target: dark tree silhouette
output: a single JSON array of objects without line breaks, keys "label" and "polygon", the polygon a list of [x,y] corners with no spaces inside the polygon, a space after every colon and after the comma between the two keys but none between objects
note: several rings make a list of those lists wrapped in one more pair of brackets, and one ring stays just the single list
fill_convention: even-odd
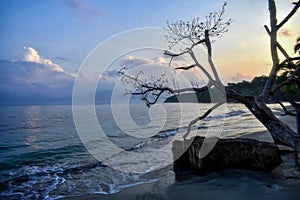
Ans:
[{"label": "dark tree silhouette", "polygon": [[[284,105],[280,102],[279,102],[282,107],[287,115],[296,116],[297,126],[297,132],[300,137],[300,104],[295,101],[295,97],[300,94],[300,56],[292,58],[285,58],[290,61],[281,63],[279,72],[280,74],[278,78],[277,79],[277,85],[272,92],[272,94],[273,94],[278,91],[280,92],[287,102],[288,101],[293,106],[296,112],[296,114],[287,110]],[[297,42],[294,48],[296,54],[299,50],[300,48],[299,43],[300,45],[300,37],[298,37]]]},{"label": "dark tree silhouette", "polygon": [[[290,146],[300,153],[300,137],[291,128],[277,118],[267,104],[270,97],[276,92],[280,91],[288,95],[288,92],[283,89],[299,80],[299,57],[290,57],[277,40],[277,33],[290,19],[296,12],[300,5],[300,0],[293,3],[293,7],[284,19],[279,23],[277,21],[276,7],[275,0],[268,0],[270,19],[270,28],[265,24],[265,28],[270,37],[271,55],[273,64],[265,85],[261,94],[256,96],[250,96],[242,94],[236,91],[224,86],[217,72],[216,67],[212,59],[213,54],[211,42],[213,38],[219,38],[228,31],[228,28],[232,21],[231,19],[224,20],[224,15],[226,2],[220,11],[210,13],[202,23],[198,18],[191,21],[177,21],[173,23],[167,23],[166,31],[170,34],[166,37],[169,43],[170,50],[166,50],[163,54],[170,57],[170,67],[174,58],[186,55],[190,57],[194,63],[188,66],[177,67],[176,69],[187,70],[194,68],[198,68],[204,73],[208,80],[207,85],[200,87],[196,87],[176,89],[166,86],[162,76],[155,81],[150,81],[142,80],[139,75],[134,76],[128,75],[124,69],[120,70],[123,81],[126,81],[134,86],[127,93],[134,95],[140,95],[149,107],[150,106],[157,103],[158,99],[166,93],[177,94],[188,92],[202,92],[213,88],[219,90],[220,94],[239,102],[245,105],[254,116],[268,129],[276,143]],[[207,51],[207,60],[211,68],[212,74],[210,74],[208,69],[204,68],[197,59],[195,55],[195,47],[199,45],[203,45]],[[199,116],[190,122],[187,132],[184,137],[188,135],[192,125],[198,121],[203,119],[207,116],[215,109],[227,101],[220,101],[218,102],[211,102],[215,104],[201,116]],[[284,81],[276,84],[275,80],[280,73],[284,73],[286,77]],[[171,49],[176,45],[181,45],[182,49],[180,52],[172,52]],[[278,55],[278,50],[285,56],[285,60],[280,63]],[[299,51],[299,40],[294,49]],[[286,68],[289,70],[284,70]]]}]

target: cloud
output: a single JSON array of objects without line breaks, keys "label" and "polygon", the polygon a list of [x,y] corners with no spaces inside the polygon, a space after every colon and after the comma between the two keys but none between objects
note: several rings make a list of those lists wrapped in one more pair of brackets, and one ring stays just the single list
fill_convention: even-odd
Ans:
[{"label": "cloud", "polygon": [[253,78],[251,76],[242,74],[243,73],[238,72],[237,74],[236,72],[236,75],[231,77],[231,79],[230,77],[231,81],[235,82],[239,82],[245,80],[249,81],[250,80]]},{"label": "cloud", "polygon": [[35,49],[27,46],[24,50],[24,56],[23,60],[16,61],[4,60],[0,60],[0,66],[1,70],[0,77],[0,105],[6,105],[43,104],[62,104],[71,103],[73,83],[75,75],[67,72],[60,66],[47,59],[43,59]]},{"label": "cloud", "polygon": [[103,74],[107,75],[109,77],[119,77],[119,73],[118,70],[110,70],[112,71],[108,71]]},{"label": "cloud", "polygon": [[[170,58],[165,56],[159,56],[151,58],[146,58],[128,55],[123,58],[122,59],[120,63],[121,63],[121,66],[124,66],[130,69],[141,65],[152,64],[166,65],[167,67],[169,64]],[[181,59],[174,58],[172,61],[172,66],[175,67],[183,66],[187,66],[189,65],[185,60]]]},{"label": "cloud", "polygon": [[129,68],[129,69],[132,68],[143,65],[148,64],[154,64],[154,61],[150,59],[146,58],[131,56],[125,56],[120,62],[120,64],[123,68],[123,66]]},{"label": "cloud", "polygon": [[50,68],[46,64],[42,63],[22,61],[16,61],[2,60],[0,63],[1,72],[0,77],[0,104],[18,104],[22,105],[27,104],[50,104],[56,102],[64,103],[71,102],[71,97],[74,77],[67,73],[62,71],[56,71]]},{"label": "cloud", "polygon": [[57,56],[56,58],[55,56],[55,59],[65,61],[69,60],[68,59],[64,57]]},{"label": "cloud", "polygon": [[49,59],[45,59],[41,58],[37,51],[34,48],[30,47],[24,47],[24,61],[28,62],[32,62],[36,63],[43,64],[48,67],[52,70],[59,72],[63,72],[64,71],[60,65],[54,63],[50,60]]},{"label": "cloud", "polygon": [[291,35],[290,31],[287,29],[281,29],[278,34],[280,37],[290,37]]},{"label": "cloud", "polygon": [[[44,104],[72,104],[72,92],[75,79],[75,74],[70,73],[61,66],[49,59],[44,58],[37,50],[31,47],[24,47],[24,58],[16,61],[4,60],[0,61],[0,66],[1,70],[0,77],[0,105],[21,105]],[[120,78],[118,71],[120,67],[118,68],[114,68],[103,73],[101,77],[95,75],[95,77],[99,82],[95,96],[96,101],[102,103],[109,103],[113,89]],[[163,56],[154,56],[151,58],[147,58],[135,56],[126,56],[120,59],[120,63],[126,64],[128,67],[133,68],[145,64],[162,64],[168,66],[169,59]],[[86,77],[89,81],[91,77]]]},{"label": "cloud", "polygon": [[164,65],[169,63],[169,61],[167,61],[167,59],[165,57],[159,56],[157,57],[156,57],[152,59],[154,63]]},{"label": "cloud", "polygon": [[103,88],[107,89],[111,89],[111,91],[114,87],[116,83],[120,78],[120,76],[118,72],[118,70],[112,70],[110,71],[105,71],[101,76],[99,81],[99,85],[98,87],[103,89]]},{"label": "cloud", "polygon": [[[75,74],[69,72],[59,65],[48,59],[44,59],[39,53],[38,51],[31,47],[26,47],[24,50],[24,58],[16,61],[6,60],[0,60],[0,67],[1,71],[0,76],[0,105],[15,105],[58,104],[72,104],[72,95],[73,87],[76,76]],[[119,80],[118,70],[114,69],[102,74],[101,78],[96,76],[91,78],[97,78],[99,81],[95,97],[96,103],[106,103],[110,102],[111,95],[118,78]],[[89,83],[91,76],[84,77]]]},{"label": "cloud", "polygon": [[81,18],[85,18],[89,19],[92,18],[97,17],[100,13],[99,9],[98,9],[87,0],[65,0],[65,4],[74,11],[77,16]]},{"label": "cloud", "polygon": [[[48,59],[43,59],[37,51],[34,48],[28,47],[24,49],[24,59],[15,61],[5,60],[0,60],[0,67],[1,71],[0,76],[0,105],[22,105],[45,104],[72,104],[72,96],[73,86],[76,75],[65,70],[62,67]],[[112,91],[118,77],[118,73],[117,70],[112,70],[104,73],[103,78],[100,79],[101,87],[97,87],[96,99],[98,103],[109,103]]]}]

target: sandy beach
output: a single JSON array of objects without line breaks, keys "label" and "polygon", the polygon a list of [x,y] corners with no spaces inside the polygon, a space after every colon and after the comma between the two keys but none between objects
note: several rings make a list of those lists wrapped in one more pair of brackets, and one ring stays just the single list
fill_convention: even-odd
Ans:
[{"label": "sandy beach", "polygon": [[[278,199],[297,199],[300,194],[300,171],[297,171],[295,165],[295,154],[288,148],[281,146],[283,163],[270,173],[251,171],[236,169],[230,169],[222,170],[210,173],[204,176],[198,176],[190,172],[183,175],[179,180],[175,180],[175,176],[172,170],[172,166],[147,174],[145,176],[153,176],[160,177],[158,181],[151,183],[137,185],[125,188],[119,192],[114,194],[98,194],[83,196],[76,196],[63,199],[88,200],[96,199],[103,200],[111,200],[132,199],[136,200],[165,199],[191,200],[206,199],[247,199],[270,199],[274,200]],[[262,131],[239,136],[245,138],[250,138],[268,142],[274,142],[268,131]],[[284,116],[280,117],[294,129],[296,125],[293,117]]]},{"label": "sandy beach", "polygon": [[135,200],[176,199],[180,200],[184,199],[188,200],[209,199],[250,199],[289,199],[293,200],[299,198],[300,184],[299,180],[292,180],[284,179],[277,174],[279,172],[269,173],[255,172],[243,170],[231,169],[233,170],[223,170],[211,173],[202,177],[187,173],[185,179],[171,183],[168,183],[168,179],[165,177],[154,183],[144,184],[126,188],[119,193],[107,195],[98,194],[85,196],[65,198],[65,199],[86,200],[98,199],[101,200],[112,200],[131,199]]}]

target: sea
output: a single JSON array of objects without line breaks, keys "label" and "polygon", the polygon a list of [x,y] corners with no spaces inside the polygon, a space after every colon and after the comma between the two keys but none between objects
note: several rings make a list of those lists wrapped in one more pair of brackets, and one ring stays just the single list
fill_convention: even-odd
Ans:
[{"label": "sea", "polygon": [[[83,125],[80,121],[74,121],[72,105],[0,106],[0,199],[58,199],[64,197],[89,195],[94,194],[112,194],[134,185],[159,181],[162,176],[158,173],[149,176],[147,174],[173,164],[167,159],[158,159],[154,162],[138,156],[144,153],[153,154],[169,146],[176,139],[180,139],[187,131],[189,122],[207,111],[211,104],[177,103],[165,103],[149,108],[143,104],[121,105],[113,106],[109,104],[97,105],[93,107],[97,118],[98,125],[105,136],[106,140],[97,140],[97,145],[101,147],[97,152],[104,156],[98,157],[94,155],[90,145],[83,138],[84,133],[77,127]],[[216,128],[216,136],[223,137],[234,137],[267,130],[242,104],[225,104],[221,110],[212,112],[208,117],[192,125],[189,137],[193,135],[201,135],[214,134],[212,127]],[[122,121],[122,116],[128,117]],[[110,151],[117,152],[111,155]],[[170,151],[165,154],[170,156]],[[128,114],[123,116],[124,111]],[[82,109],[86,109],[83,104]]]}]

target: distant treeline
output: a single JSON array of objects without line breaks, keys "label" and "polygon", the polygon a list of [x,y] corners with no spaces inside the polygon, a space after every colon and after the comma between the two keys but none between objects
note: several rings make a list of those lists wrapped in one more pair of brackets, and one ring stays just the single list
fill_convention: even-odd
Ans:
[{"label": "distant treeline", "polygon": [[[256,77],[251,81],[246,81],[244,80],[240,82],[236,83],[228,83],[228,88],[235,90],[240,93],[245,95],[254,96],[260,95],[263,89],[268,77],[266,76],[258,76],[260,77]],[[169,103],[174,102],[172,103],[179,102],[192,102],[197,103],[195,102],[204,103],[210,103],[211,101],[211,96],[213,96],[213,98],[217,98],[217,95],[213,95],[215,89],[210,89],[210,91],[206,91],[197,93],[185,93],[168,97],[165,101],[165,102]],[[271,102],[282,101],[286,101],[285,97],[281,94],[278,92],[272,96],[270,100]],[[300,101],[300,91],[298,91],[297,94],[294,94],[293,97],[296,101]],[[227,99],[228,102],[233,102],[235,101],[231,99]],[[215,101],[218,99],[214,99]]]}]

